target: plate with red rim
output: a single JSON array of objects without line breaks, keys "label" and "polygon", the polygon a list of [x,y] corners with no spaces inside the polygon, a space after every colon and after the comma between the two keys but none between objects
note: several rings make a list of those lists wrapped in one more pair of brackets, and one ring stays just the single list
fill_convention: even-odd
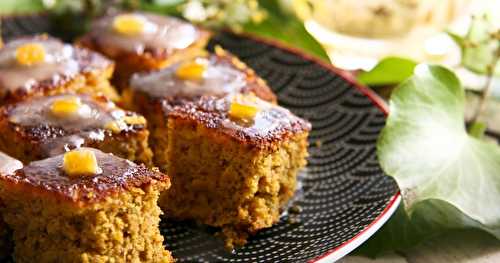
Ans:
[{"label": "plate with red rim", "polygon": [[[214,35],[209,48],[219,45],[236,55],[265,79],[278,96],[279,104],[311,122],[313,127],[309,139],[310,144],[307,168],[300,175],[300,186],[290,205],[294,209],[285,209],[279,221],[275,226],[258,232],[246,245],[231,252],[225,250],[222,241],[213,235],[216,230],[185,223],[161,221],[161,230],[165,237],[165,244],[179,262],[332,262],[341,258],[363,243],[385,223],[397,208],[401,199],[396,183],[383,173],[376,156],[376,141],[385,123],[388,107],[374,92],[356,83],[349,74],[334,68],[327,63],[278,42],[253,36],[220,31]],[[39,16],[3,19],[2,30],[3,38],[51,31],[51,24],[46,18]]]}]

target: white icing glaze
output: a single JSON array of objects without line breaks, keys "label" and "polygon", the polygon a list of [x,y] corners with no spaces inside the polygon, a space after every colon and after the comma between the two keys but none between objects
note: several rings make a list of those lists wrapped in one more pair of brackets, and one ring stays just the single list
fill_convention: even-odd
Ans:
[{"label": "white icing glaze", "polygon": [[[23,38],[7,43],[0,51],[0,86],[3,90],[0,91],[0,96],[8,91],[14,91],[18,89],[24,89],[28,91],[35,83],[41,81],[50,81],[53,83],[60,81],[61,76],[75,76],[79,71],[79,64],[73,57],[74,48],[55,39],[27,38]],[[36,43],[42,45],[46,53],[44,62],[29,66],[20,65],[15,59],[16,49],[20,46],[28,43]]]},{"label": "white icing glaze", "polygon": [[65,136],[63,137],[53,138],[43,142],[41,145],[42,152],[46,154],[46,156],[52,156],[56,155],[72,150],[76,148],[80,148],[89,140],[96,141],[100,141],[104,140],[105,135],[103,130],[97,130],[95,131],[83,132],[76,134]]},{"label": "white icing glaze", "polygon": [[158,71],[144,74],[137,74],[132,77],[130,82],[131,88],[145,93],[152,97],[184,97],[188,98],[206,95],[221,96],[239,93],[246,86],[246,75],[242,72],[236,69],[229,63],[223,63],[218,60],[216,56],[212,56],[209,58],[197,58],[198,62],[208,65],[203,75],[201,80],[187,80],[179,79],[175,73],[180,63]]},{"label": "white icing glaze", "polygon": [[92,33],[96,36],[96,40],[102,48],[108,47],[111,49],[116,48],[121,50],[138,54],[143,54],[147,49],[155,50],[160,49],[168,53],[176,49],[182,49],[186,48],[196,41],[199,36],[199,32],[195,26],[176,18],[137,12],[132,13],[145,19],[146,25],[144,31],[137,35],[128,35],[117,32],[113,29],[113,21],[116,16],[108,16],[98,20],[93,24]]},{"label": "white icing glaze", "polygon": [[24,166],[23,165],[20,161],[13,158],[9,156],[2,152],[0,152],[0,174],[4,175],[13,173],[17,170],[22,168]]},{"label": "white icing glaze", "polygon": [[[9,112],[9,122],[26,127],[38,127],[45,126],[64,129],[66,135],[62,136],[55,136],[40,142],[40,146],[43,153],[47,157],[63,153],[69,150],[81,147],[88,141],[102,141],[105,137],[105,126],[110,122],[122,119],[126,114],[126,112],[118,108],[111,102],[94,101],[90,96],[84,95],[57,95],[52,96],[37,98],[30,101],[18,103]],[[54,101],[61,99],[69,99],[75,96],[80,97],[81,104],[80,109],[73,115],[66,117],[58,117],[51,113],[51,106]]]},{"label": "white icing glaze", "polygon": [[[239,101],[239,103],[246,105],[253,106],[259,109],[255,116],[250,120],[240,119],[236,119],[228,116],[228,118],[223,120],[222,125],[224,128],[239,130],[244,129],[246,134],[250,134],[253,136],[260,136],[264,137],[274,130],[280,127],[289,127],[293,122],[297,122],[299,119],[288,110],[284,108],[270,103],[256,97],[250,102]],[[226,100],[233,100],[230,98],[226,98]],[[238,101],[237,99],[232,101]]]},{"label": "white icing glaze", "polygon": [[104,103],[95,101],[89,97],[84,95],[79,95],[82,105],[76,114],[66,117],[62,117],[54,116],[50,109],[53,102],[60,99],[68,99],[77,95],[55,95],[36,99],[29,101],[16,104],[9,113],[9,121],[23,126],[37,126],[44,125],[63,128],[66,130],[86,130],[98,128],[103,128],[109,122],[117,119],[125,114],[123,110],[116,108],[112,102]]}]

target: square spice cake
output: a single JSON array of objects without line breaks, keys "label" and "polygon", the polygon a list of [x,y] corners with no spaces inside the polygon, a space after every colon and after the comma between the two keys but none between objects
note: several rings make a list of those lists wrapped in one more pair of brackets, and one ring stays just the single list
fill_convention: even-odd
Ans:
[{"label": "square spice cake", "polygon": [[113,72],[114,64],[103,56],[86,49],[75,47],[45,35],[24,37],[8,41],[0,51],[0,104],[4,104],[23,100],[29,97],[49,95],[71,92],[96,94],[101,94],[114,100],[118,99],[118,95],[110,84],[109,79]]},{"label": "square spice cake", "polygon": [[52,96],[40,97],[17,103],[6,105],[0,108],[0,149],[26,164],[32,161],[46,158],[79,147],[84,146],[96,148],[136,162],[142,162],[149,166],[152,158],[152,152],[148,145],[149,132],[146,127],[146,122],[145,118],[137,114],[125,111],[115,106],[115,104],[104,97],[98,97],[82,94],[62,94]]},{"label": "square spice cake", "polygon": [[173,107],[197,100],[204,96],[221,97],[252,93],[264,100],[276,103],[276,96],[262,79],[257,76],[253,70],[249,68],[235,57],[220,48],[216,48],[215,54],[207,57],[201,56],[178,63],[158,71],[141,74],[135,74],[131,79],[129,86],[125,91],[124,100],[128,107],[141,113],[146,117],[151,133],[150,144],[154,153],[155,165],[164,171],[167,170],[166,152],[167,146],[167,121],[169,112]]},{"label": "square spice cake", "polygon": [[[0,261],[5,259],[9,257],[12,247],[12,234],[10,229],[3,219],[0,212]],[[20,161],[13,158],[7,155],[0,151],[0,175],[6,175],[15,173],[15,171],[20,169],[24,166]],[[0,211],[3,206],[1,199],[0,200]]]},{"label": "square spice cake", "polygon": [[14,246],[14,258],[16,262],[163,262],[173,262],[171,255],[163,246],[163,238],[159,230],[159,224],[161,211],[157,204],[159,193],[168,188],[170,184],[168,176],[148,169],[143,165],[138,165],[127,160],[89,148],[81,148],[67,153],[29,164],[14,174],[0,175],[0,194],[5,206],[1,209],[5,220],[13,230]]},{"label": "square spice cake", "polygon": [[251,95],[239,95],[232,98],[215,99],[211,98],[203,98],[197,102],[185,104],[174,108],[168,116],[168,146],[167,153],[168,171],[172,181],[172,188],[160,196],[160,206],[169,217],[180,220],[191,219],[204,224],[221,228],[228,247],[244,244],[248,236],[260,229],[269,227],[279,220],[280,210],[292,196],[296,189],[296,178],[298,171],[306,165],[307,149],[308,144],[307,139],[311,126],[308,122],[297,117],[287,110]]},{"label": "square spice cake", "polygon": [[89,32],[78,41],[79,44],[101,53],[116,61],[117,68],[113,80],[114,84],[120,88],[124,87],[133,73],[163,68],[182,59],[194,56],[204,52],[204,48],[210,37],[210,33],[189,23],[173,17],[169,17],[140,12],[124,13],[106,16],[94,22]]}]

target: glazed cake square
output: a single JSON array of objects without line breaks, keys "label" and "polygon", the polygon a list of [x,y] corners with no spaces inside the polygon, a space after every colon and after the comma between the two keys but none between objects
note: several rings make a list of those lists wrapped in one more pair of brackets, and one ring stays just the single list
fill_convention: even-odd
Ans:
[{"label": "glazed cake square", "polygon": [[234,56],[220,48],[216,48],[215,54],[208,56],[201,56],[178,63],[158,71],[134,75],[123,97],[129,108],[139,112],[146,117],[151,133],[150,144],[154,153],[154,164],[166,172],[168,164],[166,158],[167,140],[167,122],[169,113],[173,107],[198,100],[202,97],[211,97],[218,98],[240,94],[254,94],[264,100],[276,103],[276,97],[267,84],[242,62]]},{"label": "glazed cake square", "polygon": [[297,117],[285,109],[250,95],[231,98],[214,99],[210,98],[203,98],[199,101],[175,107],[168,116],[168,147],[166,156],[168,164],[168,171],[172,181],[172,188],[160,196],[160,206],[170,218],[181,220],[189,219],[211,226],[221,228],[228,246],[244,244],[247,237],[260,229],[270,227],[279,220],[280,210],[292,196],[296,189],[296,179],[298,171],[306,165],[308,133],[311,127],[308,122]]},{"label": "glazed cake square", "polygon": [[72,92],[77,93],[87,93],[97,95],[103,95],[114,100],[118,99],[117,93],[110,84],[109,80],[113,72],[114,66],[113,62],[92,51],[67,44],[46,35],[39,35],[14,39],[6,43],[0,50],[0,105],[25,100],[26,98]]},{"label": "glazed cake square", "polygon": [[26,164],[32,161],[42,159],[62,153],[68,150],[84,146],[96,148],[136,162],[144,163],[149,166],[152,158],[152,152],[148,145],[148,139],[149,133],[145,119],[140,115],[120,109],[115,104],[104,97],[98,97],[81,94],[63,94],[51,96],[40,97],[0,107],[0,149],[10,155]]},{"label": "glazed cake square", "polygon": [[[10,229],[3,219],[0,212],[0,261],[5,260],[9,257],[12,249],[12,234]],[[12,174],[23,167],[23,165],[20,161],[13,158],[9,156],[2,152],[0,152],[0,175],[5,175]],[[4,205],[0,198],[0,211]]]},{"label": "glazed cake square", "polygon": [[89,32],[78,40],[79,44],[101,53],[115,61],[117,66],[113,81],[117,87],[122,88],[126,86],[130,77],[133,73],[153,70],[162,68],[183,59],[201,54],[210,37],[210,33],[189,23],[176,18],[141,12],[133,12],[131,13],[123,13],[107,16],[94,21]]},{"label": "glazed cake square", "polygon": [[15,246],[13,255],[16,262],[173,262],[171,255],[163,246],[163,238],[158,229],[161,211],[157,204],[159,193],[168,188],[170,184],[168,176],[148,169],[143,165],[138,165],[127,160],[89,148],[82,148],[77,150],[39,161],[35,161],[13,174],[0,175],[0,196],[6,205],[1,209],[5,220],[12,229]]}]

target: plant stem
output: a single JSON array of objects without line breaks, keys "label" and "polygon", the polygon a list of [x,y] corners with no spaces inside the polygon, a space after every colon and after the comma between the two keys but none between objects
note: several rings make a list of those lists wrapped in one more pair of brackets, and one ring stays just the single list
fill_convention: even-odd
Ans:
[{"label": "plant stem", "polygon": [[490,96],[493,79],[493,77],[496,66],[500,59],[500,44],[499,46],[495,52],[495,55],[493,59],[492,64],[489,65],[487,69],[487,77],[484,88],[482,92],[478,107],[477,108],[475,113],[471,121],[471,123],[476,123],[481,115],[484,111],[486,106],[486,102],[489,96]]}]

